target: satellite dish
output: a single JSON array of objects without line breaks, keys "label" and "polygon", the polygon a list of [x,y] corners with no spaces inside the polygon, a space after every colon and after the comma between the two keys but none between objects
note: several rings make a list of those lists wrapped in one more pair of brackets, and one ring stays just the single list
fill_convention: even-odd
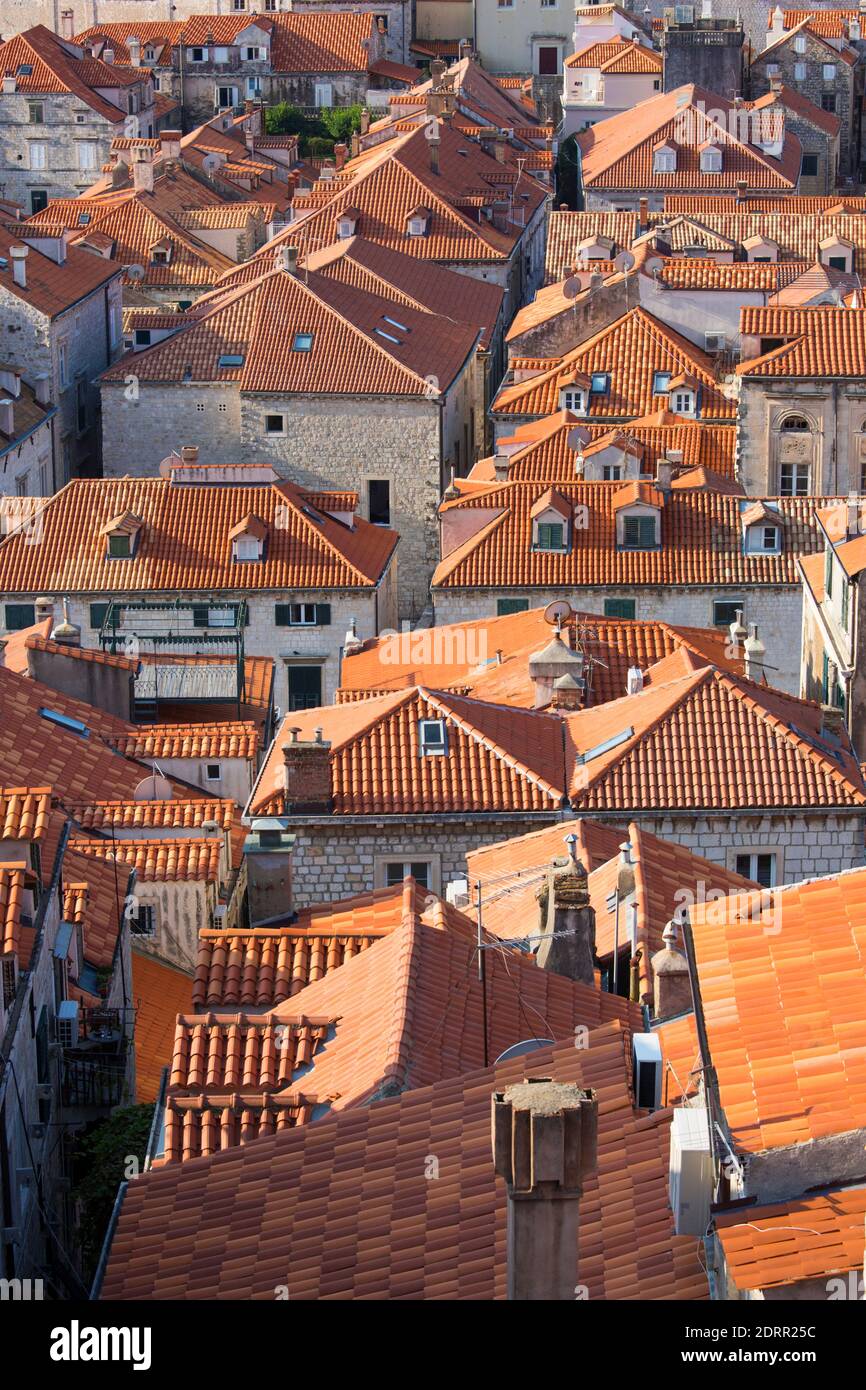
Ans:
[{"label": "satellite dish", "polygon": [[564,297],[570,300],[576,298],[581,291],[580,281],[574,277],[569,277],[563,282],[562,291]]},{"label": "satellite dish", "polygon": [[127,267],[126,274],[128,279],[135,282],[143,280],[145,276],[145,268],[139,264],[134,264]]},{"label": "satellite dish", "polygon": [[543,1048],[554,1045],[554,1040],[543,1038],[534,1038],[519,1042],[508,1048],[495,1059],[494,1066],[501,1062],[530,1053]]},{"label": "satellite dish", "polygon": [[212,153],[205,156],[202,161],[202,167],[207,174],[211,174],[218,170],[221,166],[221,159],[215,154]]},{"label": "satellite dish", "polygon": [[173,796],[172,784],[163,776],[154,771],[137,785],[133,793],[133,799],[138,802],[171,800]]},{"label": "satellite dish", "polygon": [[623,250],[614,258],[614,266],[619,272],[624,273],[631,269],[635,262],[634,256],[628,250]]},{"label": "satellite dish", "polygon": [[662,258],[658,257],[651,257],[645,263],[645,269],[648,274],[653,275],[657,270],[661,270],[663,268],[664,262]]},{"label": "satellite dish", "polygon": [[552,626],[558,623],[562,624],[568,620],[573,614],[573,610],[568,600],[557,600],[552,602],[545,608],[543,616],[546,623]]}]

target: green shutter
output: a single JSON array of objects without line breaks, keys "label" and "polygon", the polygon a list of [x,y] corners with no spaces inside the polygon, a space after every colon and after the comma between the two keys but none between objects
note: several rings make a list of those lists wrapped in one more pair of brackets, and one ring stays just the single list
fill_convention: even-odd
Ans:
[{"label": "green shutter", "polygon": [[822,668],[822,702],[826,704],[828,699],[829,687],[829,657],[826,651],[823,653]]},{"label": "green shutter", "polygon": [[832,598],[833,586],[833,549],[828,545],[825,551],[825,592],[827,599]]},{"label": "green shutter", "polygon": [[274,621],[276,626],[285,627],[290,626],[291,622],[291,605],[286,603],[276,603],[274,609]]},{"label": "green shutter", "polygon": [[209,609],[208,605],[193,605],[193,623],[195,627],[200,628],[208,626]]},{"label": "green shutter", "polygon": [[26,603],[6,603],[5,608],[5,627],[8,632],[21,630],[34,625],[35,621],[35,605]]},{"label": "green shutter", "polygon": [[604,616],[608,618],[634,620],[636,611],[636,601],[632,599],[613,598],[604,600]]},{"label": "green shutter", "polygon": [[843,578],[843,584],[841,598],[841,620],[843,628],[847,631],[849,620],[849,608],[850,586],[847,580]]},{"label": "green shutter", "polygon": [[316,623],[319,625],[331,625],[331,604],[316,604]]},{"label": "green shutter", "polygon": [[529,598],[498,598],[496,608],[497,616],[504,616],[529,610]]},{"label": "green shutter", "polygon": [[105,620],[110,604],[108,603],[91,603],[89,607],[90,619],[90,625],[92,629],[100,630]]}]

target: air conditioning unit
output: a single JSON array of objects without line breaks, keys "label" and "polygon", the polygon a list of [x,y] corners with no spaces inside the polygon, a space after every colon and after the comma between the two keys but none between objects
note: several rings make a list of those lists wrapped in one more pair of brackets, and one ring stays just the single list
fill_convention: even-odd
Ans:
[{"label": "air conditioning unit", "polygon": [[57,1037],[58,1041],[62,1047],[74,1047],[78,1041],[79,1031],[79,1001],[66,1000],[61,1003],[57,1013],[56,1021]]},{"label": "air conditioning unit", "polygon": [[458,908],[463,908],[469,905],[469,886],[467,878],[460,878],[446,884],[446,901],[451,905]]},{"label": "air conditioning unit", "polygon": [[708,1227],[713,1187],[713,1167],[707,1109],[702,1106],[676,1108],[673,1113],[670,1135],[670,1151],[668,1191],[677,1233],[702,1237]]},{"label": "air conditioning unit", "polygon": [[654,1110],[661,1106],[661,1098],[663,1063],[659,1036],[655,1033],[633,1034],[634,1089],[635,1103],[638,1108]]},{"label": "air conditioning unit", "polygon": [[724,334],[714,333],[705,333],[705,350],[709,353],[723,352],[726,347],[726,339]]}]

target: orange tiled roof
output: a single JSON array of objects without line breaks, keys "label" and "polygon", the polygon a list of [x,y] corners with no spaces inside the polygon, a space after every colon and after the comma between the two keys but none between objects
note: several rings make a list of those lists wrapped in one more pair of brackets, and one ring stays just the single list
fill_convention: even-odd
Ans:
[{"label": "orange tiled roof", "polygon": [[113,969],[133,867],[130,858],[125,857],[122,847],[117,846],[117,858],[97,858],[80,852],[69,845],[63,859],[64,916],[73,911],[75,921],[82,923],[85,961],[98,968]]},{"label": "orange tiled roof", "polygon": [[714,290],[724,291],[739,290],[775,291],[787,284],[807,268],[805,263],[785,262],[777,264],[758,262],[740,262],[722,263],[712,260],[673,257],[664,259],[658,278],[668,289],[693,291]]},{"label": "orange tiled roof", "polygon": [[69,841],[69,849],[80,856],[91,857],[113,862],[116,854],[135,869],[137,879],[142,882],[173,882],[199,880],[215,884],[220,878],[220,857],[223,841],[218,837],[200,839],[186,838],[164,839],[135,839],[125,838],[120,841],[108,838],[93,839],[74,835]]},{"label": "orange tiled roof", "polygon": [[126,756],[139,759],[238,758],[250,761],[255,759],[259,745],[259,732],[255,724],[248,720],[222,723],[207,723],[139,725],[130,733],[116,736],[113,742]]},{"label": "orange tiled roof", "polygon": [[855,870],[763,892],[744,902],[738,900],[727,915],[724,903],[690,911],[711,1059],[717,1073],[721,1103],[736,1152],[748,1154],[796,1145],[862,1129],[866,1103],[866,1073],[862,1064],[866,1039],[866,978],[862,969],[866,943],[866,869]]},{"label": "orange tiled roof", "polygon": [[28,970],[30,957],[35,939],[35,929],[22,920],[25,903],[25,892],[34,890],[38,882],[25,863],[16,861],[0,862],[0,958],[11,955],[17,956],[20,970]]},{"label": "orange tiled roof", "polygon": [[827,57],[831,54],[852,67],[857,62],[858,54],[856,49],[846,44],[839,46],[830,42],[830,38],[846,38],[848,29],[838,20],[831,22],[830,32],[813,23],[814,15],[808,14],[797,22],[786,23],[784,32],[776,38],[770,38],[765,48],[753,57],[753,63],[763,62],[781,46],[787,44],[796,33],[808,35],[816,40],[820,48],[827,50]]},{"label": "orange tiled roof", "polygon": [[717,1214],[715,1218],[716,1233],[723,1252],[727,1275],[741,1295],[760,1289],[779,1288],[812,1279],[824,1279],[854,1270],[862,1273],[866,1186],[836,1188],[782,1203]]},{"label": "orange tiled roof", "polygon": [[[571,273],[578,259],[577,248],[584,240],[605,237],[613,243],[614,253],[630,247],[635,234],[636,218],[634,212],[551,210],[548,215],[548,223],[545,262],[545,284],[560,282]],[[594,261],[588,264],[588,269],[596,265]]]},{"label": "orange tiled roof", "polygon": [[134,949],[132,953],[132,995],[136,1012],[135,1023],[136,1098],[140,1104],[155,1101],[158,1095],[163,1068],[170,1064],[177,1015],[189,1012],[191,1005],[191,980],[190,976],[148,954]]},{"label": "orange tiled roof", "polygon": [[69,658],[73,660],[101,664],[134,673],[138,668],[139,663],[124,656],[103,651],[99,649],[73,646],[34,635],[28,637],[25,643],[25,649]]},{"label": "orange tiled roof", "polygon": [[42,840],[46,833],[50,811],[51,787],[22,787],[10,788],[0,787],[0,839],[5,840],[36,842]]},{"label": "orange tiled roof", "polygon": [[127,85],[132,81],[148,82],[151,74],[144,68],[134,75],[114,71],[112,67],[97,60],[77,56],[74,46],[40,24],[0,43],[0,71],[16,75],[16,91],[34,96],[67,94],[75,97],[104,119],[115,123],[123,121],[126,115],[125,97],[123,109],[100,93]]},{"label": "orange tiled roof", "polygon": [[[792,9],[782,11],[784,29],[788,31],[798,28],[802,23],[806,22],[810,31],[823,37],[834,38],[847,38],[847,23],[860,19],[859,9],[833,9],[816,11]],[[768,21],[772,18],[772,11],[768,11]],[[773,26],[768,23],[768,31]]]},{"label": "orange tiled roof", "polygon": [[[378,582],[390,560],[398,539],[395,533],[357,518],[353,530],[311,507],[304,492],[286,481],[258,486],[200,485],[188,486],[163,479],[73,480],[47,501],[40,514],[45,544],[29,545],[25,535],[9,535],[0,544],[0,589],[4,592],[50,592],[112,594],[121,584],[124,592],[237,590],[240,581],[247,590],[369,587]],[[268,525],[269,533],[262,561],[240,565],[233,560],[228,532],[252,506]],[[119,562],[108,557],[102,530],[109,519],[128,508],[143,519],[132,558]],[[198,539],[194,551],[187,544],[191,533]]]},{"label": "orange tiled roof", "polygon": [[224,830],[230,830],[234,823],[237,808],[232,800],[203,799],[142,800],[104,800],[68,807],[77,826],[86,831],[102,831],[109,827],[140,830],[161,828],[189,829],[201,827],[205,822],[214,821]]},{"label": "orange tiled roof", "polygon": [[[678,467],[684,470],[704,467],[728,479],[734,477],[736,433],[731,425],[712,425],[678,416],[665,408],[616,426],[586,422],[565,412],[516,428],[510,440],[526,439],[526,443],[508,456],[508,481],[573,482],[576,478],[577,449],[569,441],[575,426],[589,435],[589,445],[583,446],[584,452],[597,450],[612,443],[630,447],[638,445],[643,471],[653,474],[658,459],[681,453]],[[548,422],[550,427],[539,432],[538,425]],[[482,476],[477,465],[471,476]],[[491,470],[487,480],[493,482],[495,478]]]},{"label": "orange tiled roof", "polygon": [[564,60],[564,66],[588,69],[597,69],[602,72],[614,74],[656,74],[662,72],[662,56],[657,51],[640,44],[622,39],[598,41],[578,50]]},{"label": "orange tiled roof", "polygon": [[664,215],[680,213],[700,216],[705,213],[774,212],[809,214],[823,214],[844,205],[859,213],[866,212],[866,195],[811,195],[791,194],[771,196],[764,196],[746,193],[745,197],[718,195],[700,195],[666,194],[664,198]]},{"label": "orange tiled roof", "polygon": [[654,393],[655,372],[690,373],[700,382],[700,416],[705,420],[734,419],[737,404],[724,395],[717,384],[711,359],[699,348],[640,308],[634,308],[534,375],[500,389],[491,408],[494,416],[532,417],[551,414],[560,408],[559,392],[575,369],[587,374],[604,372],[610,375],[609,391],[589,397],[589,419],[628,419],[648,414],[667,402],[667,396]]},{"label": "orange tiled roof", "polygon": [[[610,117],[576,136],[580,150],[582,183],[586,189],[659,189],[688,188],[731,189],[743,179],[750,188],[796,191],[802,147],[794,135],[786,134],[781,159],[770,156],[757,146],[735,138],[726,130],[727,123],[713,121],[712,113],[734,111],[733,103],[695,85],[687,85],[652,98],[623,113]],[[722,172],[703,172],[700,167],[699,147],[709,138],[723,150]],[[676,169],[671,172],[657,172],[654,167],[653,150],[661,143],[676,144]]]},{"label": "orange tiled roof", "polygon": [[[236,1148],[210,1158],[155,1170],[127,1188],[112,1246],[101,1297],[116,1299],[214,1295],[273,1298],[274,1285],[287,1283],[292,1300],[323,1297],[503,1299],[506,1292],[505,1199],[494,1176],[490,1148],[490,1092],[543,1070],[545,1075],[595,1088],[599,1101],[599,1172],[587,1181],[581,1204],[581,1253],[574,1280],[587,1286],[590,1297],[704,1299],[707,1289],[695,1239],[675,1236],[667,1198],[669,1112],[643,1118],[632,1110],[625,1039],[617,1023],[592,1031],[586,1049],[575,1049],[573,1040],[482,1072],[450,1077],[439,1084],[262,1139],[251,1152]],[[207,1261],[201,1259],[192,1233],[206,1229],[215,1233]],[[441,1181],[424,1178],[424,1155],[437,1154]],[[227,1204],[244,1214],[242,1233],[225,1219]],[[273,1231],[280,1231],[279,1249],[272,1249]],[[270,1174],[267,1182],[252,1181],[261,1171]],[[323,1184],[330,1196],[323,1206]]]},{"label": "orange tiled roof", "polygon": [[535,481],[495,484],[448,504],[449,509],[481,510],[476,530],[442,559],[433,575],[433,588],[484,588],[507,589],[556,588],[566,591],[588,585],[740,585],[756,582],[787,585],[797,581],[796,554],[812,553],[823,546],[814,515],[815,499],[772,499],[783,522],[783,545],[779,554],[757,556],[743,551],[741,499],[734,495],[678,489],[669,495],[662,515],[660,548],[636,553],[617,549],[613,498],[621,483],[559,481],[557,486],[575,505],[586,509],[587,526],[577,531],[570,550],[559,555],[532,549],[530,509],[546,484]]},{"label": "orange tiled roof", "polygon": [[[682,214],[649,213],[651,228],[680,251],[700,240],[699,231],[703,229],[739,246],[754,235],[774,242],[779,246],[780,259],[812,264],[820,260],[821,242],[828,236],[837,236],[852,243],[854,250],[854,269],[862,275],[866,271],[866,217],[861,213],[827,211],[810,215],[796,210],[788,211],[788,200],[777,200],[778,210],[752,210],[753,202],[747,201],[745,210],[703,211],[691,221]],[[671,231],[674,221],[679,224]]]},{"label": "orange tiled roof", "polygon": [[785,305],[741,311],[741,334],[762,337],[787,337],[790,341],[763,355],[741,363],[737,369],[739,375],[749,378],[766,377],[805,377],[811,379],[826,377],[861,377],[866,356],[866,309],[831,306],[796,307]]},{"label": "orange tiled roof", "polygon": [[21,233],[10,230],[11,223],[0,223],[0,255],[6,262],[5,266],[0,265],[0,288],[19,298],[23,297],[36,311],[53,319],[90,295],[102,289],[108,282],[121,273],[121,268],[115,263],[106,261],[74,246],[67,247],[65,263],[58,264],[32,246],[26,263],[27,289],[22,292],[14,283],[10,247],[23,244]]}]

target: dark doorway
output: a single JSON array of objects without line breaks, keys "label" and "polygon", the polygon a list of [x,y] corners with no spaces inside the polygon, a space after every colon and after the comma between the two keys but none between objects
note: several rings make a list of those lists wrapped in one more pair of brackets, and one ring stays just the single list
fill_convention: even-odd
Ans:
[{"label": "dark doorway", "polygon": [[289,700],[288,707],[290,711],[316,708],[322,704],[321,667],[314,665],[290,665],[288,669],[288,690]]},{"label": "dark doorway", "polygon": [[557,75],[558,71],[559,57],[559,51],[557,47],[553,46],[541,46],[538,51],[539,75]]},{"label": "dark doorway", "polygon": [[31,214],[38,213],[46,207],[48,202],[48,195],[46,190],[37,190],[35,189],[30,191],[30,208]]}]

